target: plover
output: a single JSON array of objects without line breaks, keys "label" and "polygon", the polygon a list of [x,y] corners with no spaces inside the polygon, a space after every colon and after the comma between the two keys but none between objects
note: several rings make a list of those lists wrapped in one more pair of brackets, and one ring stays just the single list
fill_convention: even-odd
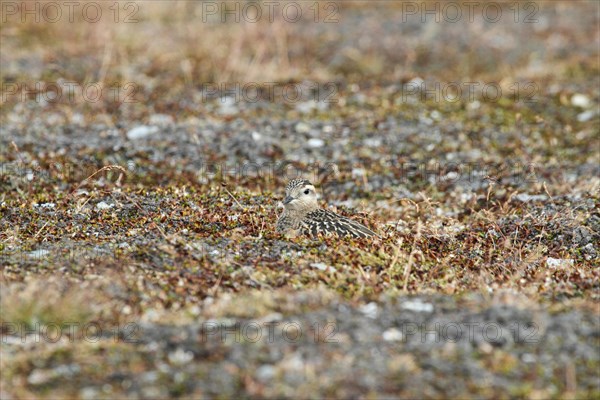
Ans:
[{"label": "plover", "polygon": [[317,200],[317,195],[315,187],[308,180],[302,179],[295,179],[290,181],[286,187],[286,196],[283,202],[284,210],[277,222],[276,229],[278,233],[290,234],[294,235],[298,233],[311,236],[315,236],[319,234],[336,234],[339,236],[349,236],[357,238],[366,238],[378,235],[363,225],[357,222],[328,210],[319,207]]}]

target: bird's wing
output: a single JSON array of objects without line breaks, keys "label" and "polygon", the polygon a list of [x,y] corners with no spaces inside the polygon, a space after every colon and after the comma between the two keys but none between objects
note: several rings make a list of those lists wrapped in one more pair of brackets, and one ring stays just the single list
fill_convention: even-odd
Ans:
[{"label": "bird's wing", "polygon": [[348,218],[339,215],[331,211],[324,209],[318,209],[307,214],[303,221],[305,230],[310,234],[314,236],[320,234],[334,233],[340,236],[352,236],[358,238],[363,238],[377,236],[376,233],[359,223]]}]

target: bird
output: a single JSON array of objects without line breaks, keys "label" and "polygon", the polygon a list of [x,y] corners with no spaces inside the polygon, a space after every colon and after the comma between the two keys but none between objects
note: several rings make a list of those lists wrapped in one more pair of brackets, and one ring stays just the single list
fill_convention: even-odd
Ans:
[{"label": "bird", "polygon": [[309,180],[303,179],[293,179],[287,184],[285,192],[286,195],[283,201],[284,211],[277,220],[276,231],[280,233],[293,236],[300,234],[311,236],[335,234],[341,237],[366,238],[377,236],[377,234],[365,226],[353,220],[335,213],[326,209],[320,208],[317,199],[317,193],[315,187]]}]

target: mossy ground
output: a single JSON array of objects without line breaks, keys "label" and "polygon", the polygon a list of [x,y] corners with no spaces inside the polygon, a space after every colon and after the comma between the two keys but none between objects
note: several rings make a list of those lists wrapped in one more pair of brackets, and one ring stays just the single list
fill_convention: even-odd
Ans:
[{"label": "mossy ground", "polygon": [[[301,22],[198,24],[200,5],[139,2],[138,23],[40,23],[15,21],[2,25],[2,80],[6,95],[14,86],[46,82],[37,91],[3,96],[0,163],[0,232],[2,349],[0,398],[265,396],[270,397],[598,397],[600,213],[598,78],[598,6],[592,2],[539,2],[536,24],[515,23],[511,16],[491,25],[480,20],[461,24],[403,21],[401,4],[342,3],[337,24]],[[375,229],[382,238],[369,240],[286,238],[273,232],[285,183],[298,174],[313,181],[322,192],[322,203]],[[505,95],[493,99],[480,92],[454,100],[414,90],[421,78],[427,84],[458,82],[494,83]],[[63,81],[98,82],[122,95],[47,101],[49,84]],[[221,82],[260,87],[262,99],[233,102],[222,92],[206,94]],[[274,82],[308,88],[297,102],[269,94]],[[448,336],[456,326],[476,329],[458,340]]]}]

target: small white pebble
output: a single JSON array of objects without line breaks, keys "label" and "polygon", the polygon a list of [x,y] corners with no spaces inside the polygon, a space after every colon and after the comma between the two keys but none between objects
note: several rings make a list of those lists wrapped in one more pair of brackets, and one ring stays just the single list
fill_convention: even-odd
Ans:
[{"label": "small white pebble", "polygon": [[367,317],[372,319],[376,319],[378,315],[379,311],[379,306],[374,302],[370,302],[370,303],[363,305],[359,307],[359,311],[365,315]]},{"label": "small white pebble", "polygon": [[572,259],[560,259],[549,257],[548,257],[546,261],[546,266],[550,268],[563,268],[572,266],[574,264],[574,260]]},{"label": "small white pebble", "polygon": [[39,249],[39,250],[32,251],[28,253],[27,252],[28,257],[38,259],[44,258],[50,254],[50,251],[48,250]]},{"label": "small white pebble", "polygon": [[327,265],[323,263],[311,263],[310,266],[314,268],[316,268],[320,270],[325,270],[327,267]]},{"label": "small white pebble", "polygon": [[332,267],[320,262],[321,263],[313,263],[309,265],[312,267],[323,271],[327,270],[331,272],[335,272],[336,270]]},{"label": "small white pebble", "polygon": [[471,110],[475,110],[480,108],[481,104],[479,101],[475,100],[475,101],[468,103],[467,108]]},{"label": "small white pebble", "polygon": [[311,130],[310,125],[304,122],[298,122],[295,126],[295,128],[294,128],[297,133],[307,133]]},{"label": "small white pebble", "polygon": [[362,142],[366,145],[364,146],[373,147],[377,147],[381,146],[382,142],[382,139],[380,138],[367,138]]},{"label": "small white pebble", "polygon": [[521,202],[538,201],[544,201],[548,199],[546,195],[531,195],[524,193],[520,193],[513,197],[517,200]]},{"label": "small white pebble", "polygon": [[170,363],[176,365],[181,365],[186,364],[192,360],[193,360],[194,356],[192,352],[190,351],[185,351],[185,350],[181,348],[176,348],[178,349],[173,352],[169,353],[168,358]]},{"label": "small white pebble", "polygon": [[421,88],[421,86],[424,82],[424,80],[423,79],[419,77],[415,77],[404,86],[406,86],[410,88]]},{"label": "small white pebble", "polygon": [[256,370],[256,374],[255,375],[258,380],[262,382],[270,381],[275,375],[276,371],[274,367],[271,365],[262,365]]},{"label": "small white pebble", "polygon": [[110,208],[114,207],[114,204],[109,204],[103,201],[99,203],[96,206],[97,209],[100,210],[110,209]]},{"label": "small white pebble", "polygon": [[399,329],[395,328],[390,328],[385,331],[382,336],[384,341],[400,341],[403,339],[403,335],[401,331]]},{"label": "small white pebble", "polygon": [[42,369],[36,369],[29,375],[27,380],[29,384],[34,385],[38,385],[43,384],[49,381],[53,377],[49,372],[41,370]]},{"label": "small white pebble", "polygon": [[128,131],[126,135],[129,140],[135,140],[144,138],[154,134],[158,131],[158,127],[154,126],[150,126],[142,125],[143,126],[138,126]]},{"label": "small white pebble", "polygon": [[571,98],[571,104],[574,106],[578,107],[585,108],[589,107],[590,103],[590,100],[588,96],[584,94],[581,94],[577,93],[579,94],[574,94]]},{"label": "small white pebble", "polygon": [[415,299],[414,301],[407,301],[402,304],[401,307],[406,310],[418,312],[433,312],[434,306],[430,303],[426,303],[419,299]]},{"label": "small white pebble", "polygon": [[361,177],[366,175],[366,170],[362,168],[353,168],[352,171],[352,177],[354,178]]},{"label": "small white pebble", "polygon": [[325,143],[322,139],[316,138],[312,138],[308,140],[308,146],[312,148],[318,148],[323,147]]},{"label": "small white pebble", "polygon": [[577,115],[577,120],[580,122],[586,122],[590,120],[596,115],[596,111],[594,110],[587,110]]},{"label": "small white pebble", "polygon": [[311,100],[309,101],[301,102],[297,103],[296,108],[296,110],[300,112],[301,113],[305,114],[309,113],[318,108],[318,104],[315,100]]},{"label": "small white pebble", "polygon": [[169,125],[173,123],[174,121],[172,116],[165,114],[154,114],[150,116],[149,120],[150,124],[155,125]]}]

